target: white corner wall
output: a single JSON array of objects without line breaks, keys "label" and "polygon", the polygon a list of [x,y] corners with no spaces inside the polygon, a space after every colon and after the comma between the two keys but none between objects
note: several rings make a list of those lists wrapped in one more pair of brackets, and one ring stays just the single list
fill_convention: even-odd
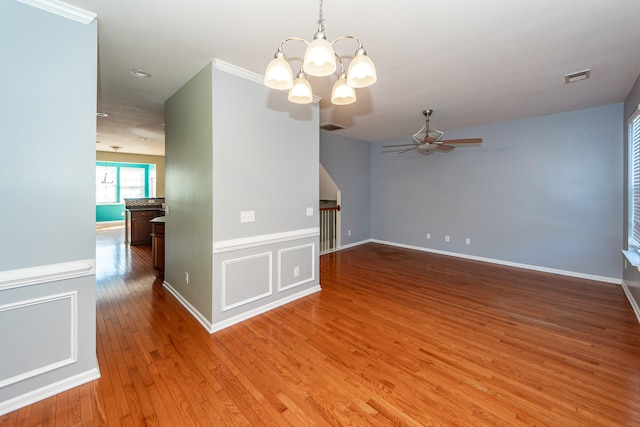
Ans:
[{"label": "white corner wall", "polygon": [[[0,2],[0,49],[2,53],[0,111],[3,121],[0,127],[0,149],[3,154],[3,166],[0,170],[0,198],[4,207],[0,211],[0,409],[0,415],[99,377],[96,355],[94,186],[95,168],[95,120],[97,65],[97,24],[87,12],[75,19],[12,0]],[[67,16],[78,10],[64,10]]]}]

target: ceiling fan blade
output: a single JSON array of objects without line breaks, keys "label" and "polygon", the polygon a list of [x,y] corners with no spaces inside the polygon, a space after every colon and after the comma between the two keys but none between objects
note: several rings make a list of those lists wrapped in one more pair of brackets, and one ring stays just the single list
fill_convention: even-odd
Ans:
[{"label": "ceiling fan blade", "polygon": [[407,146],[415,146],[418,144],[414,143],[410,143],[412,144],[406,144],[390,145],[382,146],[382,148],[402,147]]},{"label": "ceiling fan blade", "polygon": [[459,144],[463,143],[478,144],[483,142],[482,138],[469,138],[467,139],[455,139],[445,140],[441,141],[441,142],[449,144]]},{"label": "ceiling fan blade", "polygon": [[442,144],[438,144],[437,147],[438,150],[441,151],[448,152],[454,149],[455,147],[448,145]]},{"label": "ceiling fan blade", "polygon": [[418,148],[418,145],[415,145],[415,146],[404,150],[398,153],[398,154],[402,154],[404,153],[415,149]]}]

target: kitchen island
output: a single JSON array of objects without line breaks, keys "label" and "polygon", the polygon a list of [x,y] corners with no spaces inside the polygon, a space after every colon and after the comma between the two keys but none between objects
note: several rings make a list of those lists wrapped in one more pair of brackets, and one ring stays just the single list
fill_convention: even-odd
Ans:
[{"label": "kitchen island", "polygon": [[164,275],[164,252],[165,245],[164,241],[165,229],[165,216],[155,218],[150,221],[151,225],[152,251],[152,260],[153,268],[158,271],[160,275]]},{"label": "kitchen island", "polygon": [[129,243],[132,245],[138,245],[151,244],[151,237],[152,227],[150,221],[157,217],[164,216],[164,198],[137,198],[135,199],[125,199],[125,243]]}]

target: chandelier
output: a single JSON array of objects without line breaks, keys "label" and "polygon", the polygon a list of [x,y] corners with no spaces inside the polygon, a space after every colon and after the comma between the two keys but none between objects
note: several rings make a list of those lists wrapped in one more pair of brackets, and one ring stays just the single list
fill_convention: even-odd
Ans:
[{"label": "chandelier", "polygon": [[[367,87],[375,83],[377,79],[376,71],[372,60],[368,57],[360,39],[354,36],[341,36],[331,42],[328,41],[325,32],[322,7],[324,3],[320,0],[318,27],[311,43],[299,37],[289,37],[284,39],[266,69],[264,80],[265,85],[273,89],[288,90],[288,100],[294,103],[305,104],[312,102],[313,95],[311,86],[306,75],[322,77],[329,76],[335,73],[338,63],[340,68],[338,79],[332,88],[331,102],[336,105],[346,105],[355,102],[356,98],[355,89]],[[307,45],[301,67],[294,81],[292,69],[283,51],[284,44],[290,41],[300,41]],[[334,52],[333,45],[345,39],[352,39],[358,43],[358,47],[350,62],[346,72],[342,58]]]}]

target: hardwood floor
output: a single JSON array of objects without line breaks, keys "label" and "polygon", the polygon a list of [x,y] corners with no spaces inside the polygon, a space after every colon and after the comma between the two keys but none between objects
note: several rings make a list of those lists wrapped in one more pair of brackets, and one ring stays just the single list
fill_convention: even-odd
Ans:
[{"label": "hardwood floor", "polygon": [[620,286],[370,244],[321,256],[322,291],[219,332],[210,336],[166,290],[151,268],[150,248],[124,246],[122,227],[97,231],[97,352],[102,378],[1,417],[2,426],[60,425],[277,426],[339,426],[343,425],[408,426],[436,425],[483,426],[549,425],[554,426],[640,426],[640,327]]}]

